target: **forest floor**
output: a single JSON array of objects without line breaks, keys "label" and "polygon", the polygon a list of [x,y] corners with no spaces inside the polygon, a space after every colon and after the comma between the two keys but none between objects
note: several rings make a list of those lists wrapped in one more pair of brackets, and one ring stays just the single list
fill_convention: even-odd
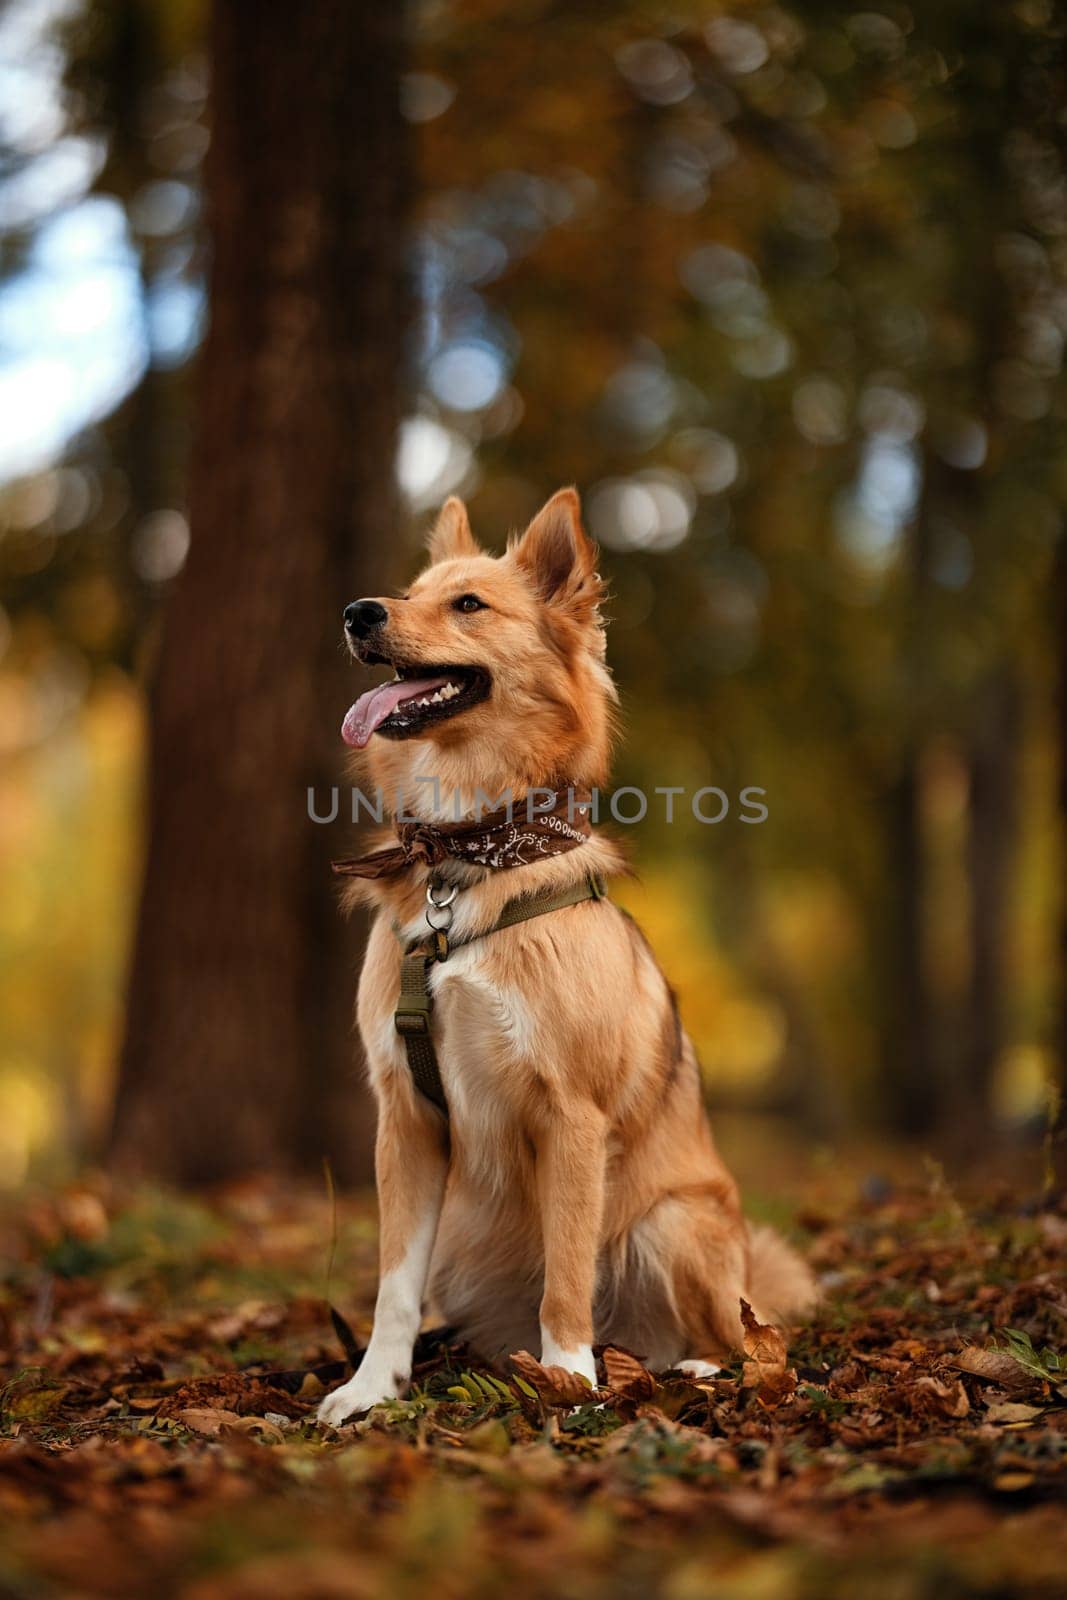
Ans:
[{"label": "forest floor", "polygon": [[751,1326],[745,1356],[709,1383],[653,1379],[622,1353],[606,1356],[606,1395],[564,1393],[534,1361],[494,1371],[423,1335],[413,1394],[335,1432],[314,1426],[317,1397],[346,1373],[344,1346],[366,1339],[374,1297],[374,1201],[262,1184],[231,1189],[207,1201],[116,1188],[101,1177],[21,1196],[0,1224],[5,1269],[0,1297],[0,1595],[35,1600],[66,1596],[209,1600],[406,1600],[421,1597],[702,1600],[936,1600],[1063,1596],[1067,1583],[1067,1208],[1016,1183],[971,1198],[916,1162],[909,1181],[808,1174],[790,1224],[822,1278],[823,1306],[810,1326],[789,1331],[788,1355],[774,1331]]}]

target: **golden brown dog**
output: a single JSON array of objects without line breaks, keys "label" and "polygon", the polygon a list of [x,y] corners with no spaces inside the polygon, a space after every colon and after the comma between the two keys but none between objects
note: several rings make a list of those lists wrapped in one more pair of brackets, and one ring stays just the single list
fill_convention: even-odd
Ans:
[{"label": "golden brown dog", "polygon": [[[770,1230],[750,1230],[742,1217],[736,1185],[717,1154],[702,1103],[699,1070],[666,981],[636,926],[607,900],[587,900],[474,940],[431,969],[434,1041],[450,1113],[448,1119],[416,1089],[394,1021],[403,940],[424,935],[428,866],[416,864],[407,873],[353,887],[378,907],[359,989],[358,1017],[379,1115],[376,1158],[380,1216],[380,1280],[372,1339],[356,1376],[324,1400],[319,1419],[334,1424],[406,1389],[427,1291],[448,1322],[488,1359],[524,1348],[595,1383],[594,1343],[625,1345],[657,1369],[714,1364],[741,1342],[740,1298],[746,1296],[762,1316],[797,1314],[813,1302],[812,1278],[799,1258]],[[447,502],[431,535],[429,564],[402,598],[359,602],[346,613],[350,643],[361,660],[392,664],[398,679],[363,696],[346,718],[345,737],[368,750],[371,781],[412,816],[440,822],[507,792],[518,802],[535,786],[590,788],[606,780],[616,696],[606,664],[595,549],[582,531],[577,494],[566,489],[555,496],[500,559],[481,552],[460,501]],[[617,847],[596,833],[572,851],[503,871],[451,859],[434,869],[443,885],[455,886],[453,936],[490,930],[508,901],[623,870]]]}]

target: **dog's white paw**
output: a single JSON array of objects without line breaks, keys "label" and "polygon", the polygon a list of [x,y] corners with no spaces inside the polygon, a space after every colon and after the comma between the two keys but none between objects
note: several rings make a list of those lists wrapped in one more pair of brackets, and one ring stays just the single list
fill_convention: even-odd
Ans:
[{"label": "dog's white paw", "polygon": [[590,1345],[581,1345],[570,1349],[558,1344],[549,1334],[542,1332],[542,1365],[546,1367],[557,1366],[568,1372],[577,1373],[588,1381],[592,1388],[596,1388],[598,1384],[595,1360]]},{"label": "dog's white paw", "polygon": [[362,1366],[354,1377],[324,1398],[317,1412],[317,1422],[337,1428],[343,1425],[349,1418],[367,1411],[381,1402],[399,1397],[404,1384],[395,1375],[391,1381],[379,1379],[372,1373],[365,1374]]},{"label": "dog's white paw", "polygon": [[688,1377],[698,1380],[710,1378],[718,1374],[722,1370],[717,1364],[697,1359],[679,1361],[677,1369]]}]

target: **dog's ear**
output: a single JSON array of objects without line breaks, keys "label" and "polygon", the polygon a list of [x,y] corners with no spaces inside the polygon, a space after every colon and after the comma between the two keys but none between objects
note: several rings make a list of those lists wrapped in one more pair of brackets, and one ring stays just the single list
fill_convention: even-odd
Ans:
[{"label": "dog's ear", "polygon": [[565,607],[577,615],[592,615],[602,595],[601,581],[596,571],[597,550],[582,527],[579,496],[574,488],[558,491],[538,513],[512,549],[515,561],[533,583],[542,599]]},{"label": "dog's ear", "polygon": [[473,537],[466,507],[462,500],[453,496],[446,501],[427,539],[427,545],[431,564],[455,558],[476,556],[484,554]]}]

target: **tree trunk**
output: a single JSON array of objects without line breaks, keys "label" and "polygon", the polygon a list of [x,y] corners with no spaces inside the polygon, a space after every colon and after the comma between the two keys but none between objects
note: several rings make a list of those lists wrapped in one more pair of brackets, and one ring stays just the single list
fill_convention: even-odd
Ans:
[{"label": "tree trunk", "polygon": [[[1055,1043],[1058,1073],[1052,1092],[1049,1135],[1049,1179],[1062,1188],[1067,1187],[1067,888],[1067,870],[1060,866],[1061,893],[1058,952],[1058,1023]],[[1056,721],[1058,735],[1060,840],[1061,862],[1067,863],[1067,543],[1061,533],[1053,589],[1053,621],[1052,636],[1057,657],[1056,667],[1057,685]]]},{"label": "tree trunk", "polygon": [[887,961],[881,1041],[880,1097],[885,1126],[899,1137],[922,1138],[934,1130],[943,1096],[935,1014],[927,973],[927,858],[924,821],[923,762],[930,712],[925,681],[930,629],[931,507],[937,495],[936,466],[928,457],[924,462],[923,493],[916,514],[904,535],[903,550],[906,587],[899,648],[901,680],[908,692],[908,717],[895,774],[885,793],[887,860],[886,904],[883,915]]},{"label": "tree trunk", "polygon": [[308,820],[307,787],[324,794],[338,778],[338,724],[351,695],[341,648],[341,608],[351,597],[383,587],[395,524],[392,475],[406,306],[402,262],[407,162],[397,91],[402,45],[400,8],[367,0],[308,0],[298,7],[268,7],[251,0],[216,0],[211,25],[212,135],[205,182],[212,247],[211,324],[198,374],[197,434],[190,481],[191,550],[165,619],[152,707],[149,842],[114,1120],[113,1153],[122,1166],[179,1181],[204,1182],[260,1169],[294,1169],[328,1157],[343,1175],[365,1173],[370,1142],[368,1104],[358,1079],[351,1019],[359,929],[342,932],[327,865],[338,835]]},{"label": "tree trunk", "polygon": [[[158,12],[136,0],[121,0],[109,9],[104,77],[107,85],[108,157],[97,188],[116,194],[127,211],[141,188],[159,175],[151,160],[145,128],[145,102],[165,73]],[[177,486],[185,481],[185,451],[182,447],[187,419],[186,388],[177,372],[159,369],[150,350],[148,365],[138,385],[117,412],[112,425],[117,439],[112,451],[124,463],[128,498],[123,528],[127,546],[147,515],[183,502]],[[119,569],[126,587],[124,599],[129,618],[123,663],[130,666],[149,627],[157,602],[146,583],[137,579],[128,548]],[[145,307],[153,291],[158,255],[173,245],[142,237],[139,249],[140,295]]]},{"label": "tree trunk", "polygon": [[888,1006],[884,1017],[881,1095],[885,1125],[900,1138],[920,1138],[930,1133],[937,1121],[941,1098],[933,1012],[926,971],[926,928],[925,907],[926,869],[922,819],[921,754],[911,747],[904,752],[901,769],[887,796],[887,830],[890,879],[886,917],[888,981],[885,996]]},{"label": "tree trunk", "polygon": [[996,1068],[1005,1044],[1004,946],[1010,917],[1010,891],[1016,855],[1022,704],[1014,673],[1005,666],[988,682],[977,702],[978,722],[968,749],[969,791],[967,859],[971,896],[971,966],[960,1093],[953,1097],[953,1128],[958,1142],[988,1135],[993,1123],[992,1095]]}]

